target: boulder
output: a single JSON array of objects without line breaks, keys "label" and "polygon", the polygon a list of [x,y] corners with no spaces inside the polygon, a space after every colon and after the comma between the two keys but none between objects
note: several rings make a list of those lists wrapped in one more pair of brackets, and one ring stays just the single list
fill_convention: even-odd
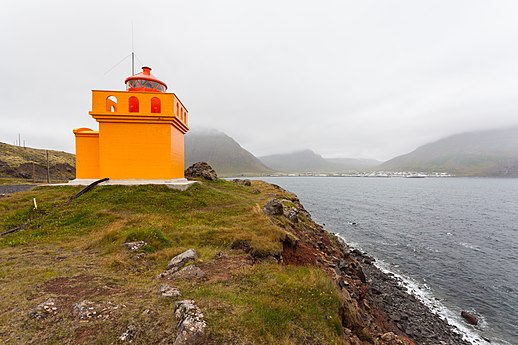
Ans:
[{"label": "boulder", "polygon": [[185,170],[184,174],[186,178],[195,178],[200,177],[205,179],[208,180],[214,181],[218,179],[216,172],[214,170],[208,163],[204,162],[197,162],[192,165]]},{"label": "boulder", "polygon": [[283,215],[283,207],[281,203],[278,199],[275,198],[271,200],[267,202],[267,203],[263,208],[263,212],[268,215]]},{"label": "boulder", "polygon": [[251,181],[247,179],[234,179],[233,182],[240,185],[247,186],[251,186]]},{"label": "boulder", "polygon": [[182,267],[189,262],[192,262],[198,259],[198,256],[195,250],[191,248],[191,249],[188,250],[172,258],[169,262],[167,268],[168,271],[171,270],[177,271],[178,270]]},{"label": "boulder", "polygon": [[205,278],[206,274],[198,267],[194,265],[191,265],[184,268],[177,272],[173,273],[170,277],[172,279],[201,279]]},{"label": "boulder", "polygon": [[173,345],[196,345],[204,343],[206,324],[204,316],[193,300],[183,300],[175,303],[175,317],[178,321],[176,327],[177,334],[175,339]]},{"label": "boulder", "polygon": [[477,317],[470,313],[466,311],[462,311],[461,314],[461,315],[468,323],[472,325],[476,325],[478,324],[478,320]]}]

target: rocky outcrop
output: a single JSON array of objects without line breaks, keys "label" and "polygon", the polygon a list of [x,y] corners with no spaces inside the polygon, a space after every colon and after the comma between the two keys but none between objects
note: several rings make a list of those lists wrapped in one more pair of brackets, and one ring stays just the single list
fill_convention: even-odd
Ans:
[{"label": "rocky outcrop", "polygon": [[208,163],[204,162],[197,162],[192,165],[185,170],[184,174],[186,178],[205,178],[203,179],[214,181],[218,179],[216,172],[214,170]]},{"label": "rocky outcrop", "polygon": [[267,202],[267,203],[263,208],[263,210],[265,214],[274,216],[277,215],[283,215],[283,206],[279,200],[275,198],[271,200]]},{"label": "rocky outcrop", "polygon": [[176,329],[177,335],[174,341],[173,345],[193,345],[204,344],[206,324],[204,316],[193,300],[183,300],[176,303],[175,308],[175,317],[178,321],[177,322]]}]

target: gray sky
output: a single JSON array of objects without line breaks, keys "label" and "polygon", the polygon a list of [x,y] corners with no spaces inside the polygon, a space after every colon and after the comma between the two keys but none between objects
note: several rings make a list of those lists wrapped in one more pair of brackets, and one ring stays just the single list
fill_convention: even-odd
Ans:
[{"label": "gray sky", "polygon": [[355,157],[385,159],[408,152],[422,144],[459,132],[518,125],[518,1],[485,0],[329,1],[280,0],[242,1],[34,1],[4,1],[0,15],[0,55],[3,80],[0,84],[0,141],[13,144],[19,133],[29,146],[74,151],[73,127],[97,128],[97,123],[87,114],[91,107],[91,89],[124,89],[124,80],[131,72],[129,59],[106,73],[131,52],[131,28],[133,23],[138,70],[143,63],[153,68],[152,73],[168,84],[169,91],[177,94],[189,110],[191,128],[215,128],[228,134],[257,156],[310,148],[326,157]]}]

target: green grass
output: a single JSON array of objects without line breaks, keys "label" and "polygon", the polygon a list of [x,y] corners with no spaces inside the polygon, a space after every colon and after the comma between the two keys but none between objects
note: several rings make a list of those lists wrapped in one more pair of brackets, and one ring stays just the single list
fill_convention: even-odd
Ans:
[{"label": "green grass", "polygon": [[[317,344],[343,343],[338,310],[343,301],[333,282],[325,273],[314,267],[280,266],[260,259],[281,254],[283,239],[288,236],[286,231],[261,212],[261,208],[271,197],[289,198],[288,194],[261,182],[254,182],[251,188],[224,181],[198,183],[182,193],[163,186],[99,186],[63,207],[64,202],[79,191],[79,187],[42,187],[0,198],[0,231],[30,221],[30,228],[0,238],[0,343],[10,337],[24,343],[78,343],[84,338],[86,343],[113,343],[129,324],[135,324],[139,330],[138,344],[153,344],[165,339],[174,340],[174,300],[159,297],[157,274],[163,271],[171,257],[194,247],[200,256],[199,265],[218,265],[214,258],[216,253],[223,252],[229,255],[246,255],[242,251],[230,249],[235,242],[247,243],[250,253],[258,260],[253,266],[229,267],[229,279],[175,282],[184,295],[180,298],[194,298],[206,316],[211,336],[215,344],[233,341],[240,343]],[[81,323],[74,318],[72,304],[84,299],[127,305],[109,323],[97,320]],[[55,296],[60,301],[58,317],[38,322],[27,315],[49,296]],[[65,279],[85,276],[86,283],[69,282],[69,292],[44,290],[52,279]],[[139,257],[122,246],[123,242],[144,240],[148,244],[138,252]],[[99,294],[112,286],[115,292]],[[33,198],[38,201],[38,209],[34,211]],[[68,287],[66,281],[58,287]]]},{"label": "green grass", "polygon": [[[247,272],[237,276],[230,282],[202,285],[189,292],[186,297],[195,299],[202,306],[226,306],[209,315],[209,322],[214,332],[223,338],[229,336],[228,332],[232,332],[231,337],[246,342],[263,344],[272,343],[319,343],[319,339],[326,339],[325,344],[341,343],[342,330],[339,316],[337,312],[342,300],[335,286],[323,272],[315,268],[286,266],[281,266],[274,264],[264,264],[255,266]],[[229,330],[228,326],[233,324],[241,327]]]}]

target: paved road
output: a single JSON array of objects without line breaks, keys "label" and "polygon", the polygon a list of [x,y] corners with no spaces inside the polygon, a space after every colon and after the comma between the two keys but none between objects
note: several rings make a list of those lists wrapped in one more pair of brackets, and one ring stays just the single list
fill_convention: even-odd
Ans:
[{"label": "paved road", "polygon": [[23,191],[31,189],[35,187],[35,185],[0,185],[0,195],[5,194],[9,194],[21,191]]}]

